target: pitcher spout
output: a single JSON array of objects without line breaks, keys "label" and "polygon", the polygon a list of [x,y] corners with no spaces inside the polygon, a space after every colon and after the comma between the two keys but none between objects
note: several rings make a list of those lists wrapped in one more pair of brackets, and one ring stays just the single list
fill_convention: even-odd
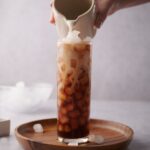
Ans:
[{"label": "pitcher spout", "polygon": [[79,31],[80,33],[80,38],[83,39],[87,37],[91,37],[92,38],[94,37],[96,33],[96,29],[94,27],[94,21],[95,17],[94,13],[95,9],[95,1],[93,0],[82,0],[82,4],[81,5],[81,0],[54,0],[53,5],[53,9],[56,25],[57,31],[60,38],[61,39],[65,38],[68,34],[68,32],[75,30]]}]

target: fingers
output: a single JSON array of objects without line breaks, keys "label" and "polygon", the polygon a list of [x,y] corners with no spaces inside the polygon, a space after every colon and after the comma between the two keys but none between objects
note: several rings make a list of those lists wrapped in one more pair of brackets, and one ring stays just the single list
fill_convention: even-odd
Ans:
[{"label": "fingers", "polygon": [[[51,10],[50,21],[50,23],[55,24],[55,18],[54,17],[53,10]],[[53,0],[50,5],[52,9],[53,5]]]},{"label": "fingers", "polygon": [[100,28],[108,15],[111,15],[109,14],[113,13],[111,9],[111,11],[109,11],[112,6],[115,2],[117,0],[95,0],[96,15],[95,21],[94,25],[98,28]]},{"label": "fingers", "polygon": [[55,24],[55,20],[53,12],[52,11],[50,18],[50,23]]},{"label": "fingers", "polygon": [[113,14],[121,8],[120,5],[120,1],[115,1],[115,2],[111,7],[108,12],[108,15],[112,15]]},{"label": "fingers", "polygon": [[95,20],[94,25],[98,28],[100,28],[105,20],[107,15],[105,14],[103,14],[99,12],[98,13],[97,11]]},{"label": "fingers", "polygon": [[94,24],[98,29],[100,26],[100,20],[101,16],[100,18],[100,13],[96,13],[96,15]]},{"label": "fingers", "polygon": [[102,6],[104,5],[102,5],[103,3],[101,1],[97,0],[95,0],[95,12],[96,10],[95,16],[95,20],[94,25],[98,28],[100,28],[106,18],[107,15],[104,14],[106,14]]}]

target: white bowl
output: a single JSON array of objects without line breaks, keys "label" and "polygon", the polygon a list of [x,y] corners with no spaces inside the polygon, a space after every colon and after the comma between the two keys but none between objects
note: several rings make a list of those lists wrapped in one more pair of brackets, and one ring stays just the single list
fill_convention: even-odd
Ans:
[{"label": "white bowl", "polygon": [[15,112],[32,112],[37,110],[43,106],[50,98],[52,91],[52,86],[51,84],[43,83],[38,83],[31,86],[25,86],[24,82],[19,82],[15,85],[17,86],[0,86],[0,106],[7,109],[12,111]]}]

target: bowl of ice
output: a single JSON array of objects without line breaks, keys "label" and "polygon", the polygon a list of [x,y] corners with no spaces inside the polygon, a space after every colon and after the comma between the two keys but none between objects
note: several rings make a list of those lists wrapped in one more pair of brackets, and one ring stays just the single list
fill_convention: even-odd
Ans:
[{"label": "bowl of ice", "polygon": [[33,112],[39,109],[50,100],[50,98],[52,91],[52,86],[51,84],[43,83],[38,83],[28,86],[23,82],[19,82],[14,86],[0,86],[0,106],[5,109],[15,112]]}]

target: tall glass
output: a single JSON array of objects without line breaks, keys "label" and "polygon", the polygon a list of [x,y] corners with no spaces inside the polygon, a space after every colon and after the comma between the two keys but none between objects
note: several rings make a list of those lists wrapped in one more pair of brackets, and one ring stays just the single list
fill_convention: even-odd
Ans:
[{"label": "tall glass", "polygon": [[72,43],[58,42],[57,67],[58,65],[58,81],[57,94],[58,114],[57,129],[58,135],[58,139],[59,141],[67,143],[75,141],[81,143],[87,142],[89,133],[89,118],[90,110],[91,76],[91,45],[92,44],[83,42],[81,43]]}]

